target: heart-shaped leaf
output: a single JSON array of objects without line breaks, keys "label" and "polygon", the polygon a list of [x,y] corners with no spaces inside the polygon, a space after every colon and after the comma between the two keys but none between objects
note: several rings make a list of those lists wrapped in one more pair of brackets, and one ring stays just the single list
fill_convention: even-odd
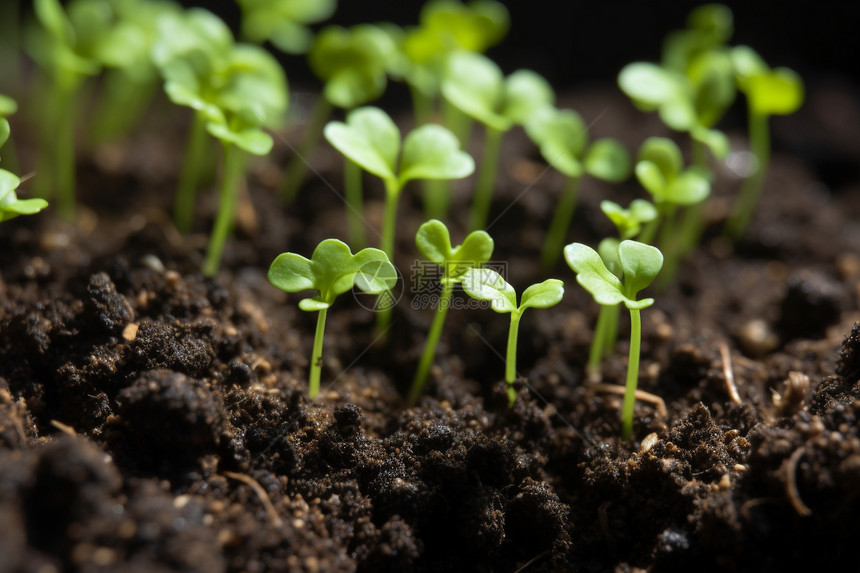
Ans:
[{"label": "heart-shaped leaf", "polygon": [[[650,245],[630,240],[620,242],[618,249],[618,254],[624,278],[624,292],[630,299],[634,299],[637,293],[651,284],[662,268],[663,256],[659,249]],[[638,301],[640,305],[645,301]]]},{"label": "heart-shaped leaf", "polygon": [[550,85],[542,76],[530,70],[517,70],[507,77],[504,83],[504,107],[501,114],[517,125],[523,125],[530,116],[540,108],[554,104],[555,100],[555,94]]},{"label": "heart-shaped leaf", "polygon": [[590,293],[598,304],[605,305],[614,305],[622,302],[627,303],[632,302],[624,295],[622,282],[607,269],[600,256],[595,250],[581,243],[573,243],[566,246],[564,250],[564,256],[567,263],[577,274],[577,282]]},{"label": "heart-shaped leaf", "polygon": [[467,236],[462,245],[452,249],[448,228],[440,221],[433,219],[421,225],[416,234],[416,245],[420,253],[432,262],[444,268],[443,281],[458,281],[469,268],[478,267],[488,261],[492,255],[494,244],[492,239],[485,231],[474,231]]},{"label": "heart-shaped leaf", "polygon": [[356,109],[349,113],[346,123],[331,122],[325,126],[324,133],[326,139],[345,156],[369,172],[387,181],[397,181],[396,164],[400,146],[400,132],[389,116],[383,111],[373,106]]},{"label": "heart-shaped leaf", "polygon": [[568,177],[577,178],[583,174],[583,167],[579,158],[588,143],[588,134],[586,125],[578,113],[572,110],[558,110],[554,106],[546,105],[537,110],[524,126],[527,133],[534,143],[539,147],[541,154],[546,161],[556,169]]},{"label": "heart-shaped leaf", "polygon": [[493,310],[500,313],[512,313],[517,311],[516,293],[511,285],[506,282],[501,275],[492,269],[484,268],[471,268],[464,273],[461,283],[464,291],[470,296],[478,300],[489,301]]},{"label": "heart-shaped leaf", "polygon": [[804,90],[803,83],[799,75],[787,68],[777,68],[765,74],[751,76],[745,83],[745,89],[747,96],[750,100],[750,108],[756,113],[764,115],[785,115],[793,113],[802,105],[804,98]]},{"label": "heart-shaped leaf", "polygon": [[523,311],[527,308],[548,308],[556,305],[562,300],[564,292],[563,282],[557,279],[548,279],[540,283],[529,286],[522,294],[519,310]]},{"label": "heart-shaped leaf", "polygon": [[509,130],[512,124],[511,120],[501,115],[500,110],[503,100],[504,79],[501,70],[492,60],[480,54],[462,51],[451,54],[448,59],[441,87],[442,94],[448,101],[468,116],[492,128],[503,132]]},{"label": "heart-shaped leaf", "polygon": [[705,175],[692,169],[688,169],[673,180],[664,189],[662,195],[662,199],[669,203],[677,205],[691,205],[699,203],[709,196],[711,188],[710,182]]},{"label": "heart-shaped leaf", "polygon": [[622,182],[630,176],[631,168],[631,160],[630,155],[626,148],[616,140],[608,138],[604,138],[595,141],[589,147],[583,160],[583,165],[587,173],[596,178],[611,182]]},{"label": "heart-shaped leaf", "polygon": [[411,131],[404,140],[403,153],[400,169],[399,178],[401,185],[412,179],[458,179],[466,177],[473,173],[475,166],[473,158],[467,153],[461,150],[459,141],[454,134],[440,125],[428,124]]}]

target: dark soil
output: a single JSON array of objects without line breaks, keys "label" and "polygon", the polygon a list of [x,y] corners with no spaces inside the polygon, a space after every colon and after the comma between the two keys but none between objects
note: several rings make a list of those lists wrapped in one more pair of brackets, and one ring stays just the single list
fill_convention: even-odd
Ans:
[{"label": "dark soil", "polygon": [[[251,172],[247,204],[217,278],[207,279],[197,272],[214,208],[209,198],[200,205],[197,234],[182,238],[169,223],[168,211],[180,153],[152,144],[164,133],[155,126],[130,141],[79,157],[82,210],[74,227],[57,222],[49,212],[0,224],[0,524],[0,572],[182,571],[703,571],[858,570],[853,544],[860,536],[860,327],[860,181],[856,124],[839,118],[860,117],[859,101],[825,87],[811,91],[803,112],[774,122],[776,154],[753,228],[735,249],[718,234],[739,182],[721,166],[704,244],[682,266],[678,277],[643,314],[644,332],[640,388],[665,400],[666,416],[648,402],[637,402],[633,441],[620,442],[620,398],[586,382],[584,367],[597,308],[563,264],[552,273],[568,285],[563,304],[550,311],[528,311],[520,329],[518,402],[508,410],[502,380],[507,318],[485,310],[451,311],[426,394],[414,409],[403,403],[432,314],[412,306],[413,235],[422,218],[419,187],[407,189],[401,207],[396,264],[404,276],[404,292],[383,341],[375,330],[375,315],[347,294],[329,312],[324,352],[323,391],[316,401],[307,398],[307,370],[315,319],[265,280],[268,266],[280,251],[309,254],[323,237],[343,237],[343,207],[322,179],[309,180],[296,205],[281,209],[272,193],[288,152],[286,146]],[[561,180],[544,167],[521,133],[508,137],[490,231],[496,242],[494,260],[507,262],[508,279],[518,289],[545,278],[534,264]],[[645,136],[664,133],[655,118],[637,112],[614,91],[579,91],[563,103],[581,111],[596,136],[614,135],[634,149]],[[594,245],[611,230],[596,206],[604,196],[626,202],[640,194],[634,182],[615,188],[588,182],[569,239]],[[628,345],[623,338],[603,372],[604,384],[623,384]],[[455,242],[462,241],[467,182],[461,183],[450,222]],[[339,187],[338,157],[321,149],[315,161],[325,181]],[[376,227],[381,217],[381,189],[368,178],[367,219]],[[726,378],[733,375],[739,397],[732,401]],[[742,131],[732,132],[734,148],[745,148]]]}]

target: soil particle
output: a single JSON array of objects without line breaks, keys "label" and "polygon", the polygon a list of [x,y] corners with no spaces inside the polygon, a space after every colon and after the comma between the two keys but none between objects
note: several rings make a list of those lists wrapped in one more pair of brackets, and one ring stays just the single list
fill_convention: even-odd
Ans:
[{"label": "soil particle", "polygon": [[126,325],[134,320],[134,311],[125,297],[117,292],[116,287],[106,273],[100,272],[91,276],[87,286],[87,296],[84,303],[85,313],[85,319],[95,330],[104,332],[108,334],[118,335],[122,332]]}]

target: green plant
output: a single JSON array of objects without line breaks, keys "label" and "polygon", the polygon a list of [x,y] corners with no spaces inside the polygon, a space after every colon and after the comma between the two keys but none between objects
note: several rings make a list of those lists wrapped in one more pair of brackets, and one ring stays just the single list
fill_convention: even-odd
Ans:
[{"label": "green plant", "polygon": [[282,68],[270,54],[258,46],[234,43],[230,31],[218,17],[203,9],[191,9],[181,15],[168,15],[160,21],[161,39],[153,55],[165,80],[164,88],[171,102],[194,109],[194,116],[178,190],[174,214],[178,228],[186,231],[191,225],[195,193],[204,156],[207,132],[221,142],[223,151],[223,167],[220,179],[219,207],[203,266],[204,273],[211,276],[217,272],[224,244],[233,222],[240,183],[245,171],[245,154],[266,155],[271,149],[274,141],[262,128],[279,122],[287,106],[287,84]]},{"label": "green plant", "polygon": [[[16,190],[20,183],[20,178],[8,170],[0,169],[0,222],[9,220],[18,216],[34,214],[47,207],[48,203],[43,198],[23,199],[17,198]],[[4,145],[9,138],[10,132],[8,121],[0,115],[0,148]]]},{"label": "green plant", "polygon": [[471,268],[465,274],[462,280],[462,287],[467,294],[475,299],[491,302],[492,309],[497,312],[510,314],[510,324],[507,344],[505,377],[509,406],[512,407],[516,399],[516,392],[513,385],[517,375],[516,366],[516,351],[519,322],[526,308],[548,308],[560,303],[564,293],[562,280],[548,279],[540,283],[531,285],[523,291],[520,304],[517,306],[517,296],[513,287],[497,272],[488,268]]},{"label": "green plant", "polygon": [[624,240],[618,246],[617,253],[619,264],[623,273],[623,282],[616,275],[609,271],[598,253],[588,246],[578,243],[573,243],[565,247],[564,255],[567,262],[577,275],[577,282],[590,293],[599,305],[615,305],[622,303],[629,309],[631,321],[630,346],[622,415],[622,427],[621,436],[623,440],[628,440],[632,434],[633,413],[635,394],[638,383],[638,374],[641,338],[641,322],[640,311],[654,304],[654,298],[635,300],[638,292],[650,285],[661,269],[663,262],[663,257],[659,249],[636,241]]},{"label": "green plant", "polygon": [[326,239],[316,247],[310,260],[295,253],[282,253],[275,258],[268,271],[268,279],[271,284],[288,293],[314,289],[314,295],[299,302],[299,309],[309,312],[318,312],[316,329],[310,364],[309,381],[309,396],[314,399],[319,392],[322,360],[322,347],[327,310],[331,307],[336,297],[356,286],[365,293],[378,294],[390,290],[398,280],[396,271],[383,251],[372,248],[362,249],[353,255],[346,244],[336,239]]},{"label": "green plant", "polygon": [[313,42],[313,34],[307,25],[320,22],[331,17],[337,5],[337,0],[236,0],[242,11],[240,38],[244,41],[260,44],[268,40],[281,51],[291,54],[299,54],[307,52]]},{"label": "green plant", "polygon": [[93,56],[82,50],[79,27],[87,20],[73,22],[58,0],[35,0],[33,7],[36,21],[25,29],[25,47],[47,76],[48,86],[42,91],[43,105],[41,119],[39,174],[34,183],[37,195],[57,198],[57,211],[60,217],[66,220],[74,219],[75,208],[75,158],[74,133],[79,88],[86,77],[96,75],[100,70],[100,64]]},{"label": "green plant", "polygon": [[652,243],[659,228],[660,234],[657,244],[666,256],[665,273],[660,277],[664,284],[674,277],[681,254],[680,246],[690,244],[691,240],[683,235],[683,231],[691,227],[679,227],[676,223],[676,212],[679,207],[687,207],[699,204],[709,196],[711,189],[709,174],[697,166],[684,168],[681,151],[673,141],[667,138],[651,137],[646,140],[639,149],[635,171],[636,176],[642,186],[650,193],[659,214],[639,235],[639,240],[646,243]]},{"label": "green plant", "polygon": [[7,117],[15,113],[18,109],[17,102],[13,99],[0,93],[0,138],[4,143],[0,143],[0,159],[5,158],[7,167],[11,167],[12,171],[17,170],[17,157],[12,144],[9,140],[10,128]]},{"label": "green plant", "polygon": [[549,104],[539,109],[528,118],[524,127],[530,138],[537,144],[544,159],[567,178],[566,185],[559,200],[554,209],[554,214],[544,242],[541,259],[544,270],[552,267],[557,261],[561,253],[576,205],[581,178],[585,174],[610,182],[620,182],[630,176],[631,162],[628,151],[615,140],[607,138],[597,140],[589,144],[588,128],[578,113],[572,110],[560,110]]},{"label": "green plant", "polygon": [[474,162],[469,154],[459,149],[459,142],[451,132],[440,125],[430,124],[418,127],[409,133],[402,141],[399,129],[385,112],[376,107],[362,107],[354,110],[348,114],[346,122],[330,122],[325,128],[324,133],[327,140],[350,161],[382,179],[385,185],[386,202],[381,242],[381,249],[393,260],[396,218],[399,198],[405,184],[412,179],[456,179],[466,177],[474,171]]},{"label": "green plant", "polygon": [[462,281],[468,270],[479,267],[488,261],[492,255],[494,243],[491,237],[484,231],[472,231],[458,247],[451,247],[450,235],[446,226],[438,220],[430,220],[421,225],[417,231],[415,240],[418,250],[426,259],[442,268],[440,281],[442,289],[438,299],[434,316],[420,360],[406,401],[410,406],[416,404],[423,390],[436,351],[455,285]]},{"label": "green plant", "polygon": [[[601,202],[600,206],[605,215],[615,224],[620,238],[608,237],[599,242],[597,251],[609,271],[620,279],[624,276],[618,257],[618,247],[621,240],[635,239],[643,229],[643,225],[656,219],[658,213],[654,205],[645,200],[635,198],[627,209],[611,201],[605,200]],[[590,379],[599,380],[602,361],[609,356],[616,344],[620,314],[618,305],[600,305],[600,308],[587,364],[587,371]]]},{"label": "green plant", "polygon": [[[309,120],[302,143],[286,168],[284,181],[280,191],[281,198],[288,203],[294,200],[308,167],[309,158],[318,143],[324,127],[330,118],[334,107],[351,110],[368,103],[380,97],[387,87],[387,76],[397,57],[397,46],[390,30],[382,26],[367,24],[362,24],[347,29],[339,26],[327,26],[317,35],[308,54],[308,62],[314,74],[324,82],[322,97],[318,99]],[[347,206],[351,213],[361,214],[363,205],[360,170],[346,161],[344,183]],[[349,216],[348,221],[351,240],[355,244],[364,243],[364,235],[359,216]]]},{"label": "green plant", "polygon": [[747,98],[750,149],[757,162],[749,176],[744,181],[738,198],[726,223],[725,232],[735,241],[739,240],[747,228],[762,188],[770,160],[770,142],[768,120],[771,115],[785,115],[793,113],[802,105],[804,98],[803,80],[792,70],[785,68],[771,69],[752,48],[745,46],[736,46],[732,51],[732,55],[738,88]]},{"label": "green plant", "polygon": [[469,229],[474,230],[484,228],[487,222],[497,170],[503,134],[516,125],[522,125],[538,109],[555,101],[555,95],[546,80],[534,72],[527,70],[519,70],[505,78],[497,65],[486,57],[479,54],[467,52],[456,52],[449,57],[441,89],[445,99],[465,114],[483,124],[485,129],[484,147],[470,215]]}]

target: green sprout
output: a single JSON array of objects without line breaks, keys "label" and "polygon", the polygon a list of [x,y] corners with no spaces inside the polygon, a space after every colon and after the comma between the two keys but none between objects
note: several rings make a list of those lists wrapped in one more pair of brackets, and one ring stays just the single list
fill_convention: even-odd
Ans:
[{"label": "green sprout", "polygon": [[[645,200],[635,198],[627,209],[611,201],[605,200],[601,202],[600,207],[603,212],[616,226],[620,238],[609,237],[604,239],[599,243],[597,251],[609,271],[621,279],[623,274],[618,257],[618,246],[621,240],[635,239],[643,229],[643,225],[657,219],[658,212],[654,205]],[[619,305],[600,305],[600,308],[587,364],[587,370],[590,379],[599,380],[602,361],[609,356],[616,344],[620,314]]]},{"label": "green sprout", "polygon": [[327,310],[331,307],[336,297],[356,286],[365,293],[378,294],[388,291],[394,286],[397,280],[396,270],[382,251],[372,248],[362,249],[353,255],[346,244],[336,239],[325,239],[316,247],[310,260],[297,254],[288,252],[278,255],[272,263],[268,272],[268,279],[271,284],[288,293],[314,289],[314,296],[299,301],[299,309],[309,312],[318,312],[317,323],[310,364],[309,381],[309,395],[313,400],[319,393],[322,362],[322,347]]},{"label": "green sprout", "polygon": [[802,79],[792,70],[785,68],[771,69],[752,48],[745,46],[737,46],[732,51],[732,58],[735,67],[738,88],[743,92],[747,99],[750,149],[757,162],[751,174],[744,180],[740,194],[726,223],[725,231],[735,241],[739,240],[746,230],[763,186],[770,158],[770,142],[768,120],[771,115],[787,115],[793,113],[802,105],[804,98],[804,89]]},{"label": "green sprout", "polygon": [[[476,0],[463,4],[456,0],[432,0],[423,5],[419,18],[420,26],[405,31],[400,42],[401,57],[395,75],[403,78],[410,88],[416,125],[422,125],[429,122],[435,114],[435,109],[449,56],[458,51],[481,53],[500,42],[507,33],[510,25],[510,16],[506,7],[495,0]],[[448,212],[451,194],[450,181],[425,181],[424,188],[425,215],[429,218],[444,218]],[[468,146],[473,120],[444,98],[440,98],[442,124],[453,131],[464,147]]]},{"label": "green sprout", "polygon": [[438,220],[430,220],[421,225],[417,231],[415,240],[418,250],[424,257],[442,268],[442,276],[440,280],[442,289],[428,336],[406,401],[410,406],[416,404],[422,392],[434,358],[455,285],[461,282],[469,269],[478,268],[489,260],[492,255],[494,243],[491,237],[484,231],[472,231],[458,247],[451,247],[450,235],[446,226]]},{"label": "green sprout", "polygon": [[630,175],[631,161],[628,151],[617,141],[607,138],[597,140],[590,144],[587,126],[578,113],[572,110],[559,110],[551,105],[546,105],[534,113],[525,123],[525,129],[530,138],[539,146],[541,154],[550,165],[566,176],[566,184],[557,205],[544,242],[541,259],[544,269],[549,269],[556,263],[561,253],[577,202],[581,178],[585,174],[610,182],[621,182]]},{"label": "green sprout", "polygon": [[25,30],[25,46],[32,57],[47,74],[48,85],[43,94],[45,99],[41,121],[42,130],[40,148],[42,155],[39,159],[39,173],[35,183],[37,195],[57,198],[57,211],[60,217],[66,220],[73,220],[75,210],[75,156],[74,137],[77,102],[80,87],[86,77],[96,75],[100,70],[100,64],[93,55],[82,50],[80,35],[82,25],[88,24],[86,19],[73,21],[58,0],[35,0],[33,6],[36,22]]},{"label": "green sprout", "polygon": [[635,169],[636,176],[640,183],[651,195],[659,215],[639,234],[639,240],[646,243],[653,243],[658,229],[660,233],[657,243],[666,256],[666,269],[661,278],[664,284],[673,278],[677,269],[677,265],[682,254],[681,246],[690,244],[691,240],[682,233],[690,226],[678,227],[676,219],[676,213],[679,207],[689,207],[702,203],[710,194],[711,186],[708,174],[696,165],[685,169],[680,149],[672,140],[666,138],[650,137],[640,146]]},{"label": "green sprout", "polygon": [[[48,203],[43,198],[22,199],[17,198],[16,190],[20,184],[19,177],[4,169],[0,169],[0,222],[9,220],[18,216],[34,214],[47,207]],[[0,147],[4,146],[10,135],[10,130],[8,122],[4,117],[0,116]]]},{"label": "green sprout", "polygon": [[0,159],[5,159],[6,166],[10,167],[13,171],[17,169],[17,156],[13,145],[9,140],[10,128],[7,117],[15,113],[18,108],[17,102],[13,99],[0,93],[0,138],[4,143],[0,143]]},{"label": "green sprout", "polygon": [[[390,30],[378,25],[362,24],[348,29],[338,26],[327,26],[317,35],[308,54],[308,62],[312,70],[324,83],[323,92],[311,113],[302,143],[286,168],[284,181],[280,191],[281,198],[288,203],[294,201],[308,168],[308,160],[317,145],[334,107],[351,110],[377,99],[383,94],[387,85],[387,75],[396,58],[397,46]],[[352,212],[361,213],[363,204],[360,171],[347,161],[344,166],[345,178],[344,184],[347,207]],[[358,225],[358,218],[348,218],[350,240],[357,245],[363,243],[363,226]]]},{"label": "green sprout", "polygon": [[588,246],[578,243],[573,243],[565,247],[564,254],[567,263],[577,275],[577,282],[590,293],[599,305],[617,305],[622,302],[629,309],[631,321],[630,346],[622,414],[622,427],[621,436],[623,440],[629,440],[632,432],[634,402],[638,379],[641,337],[641,323],[640,310],[651,306],[654,302],[653,298],[635,300],[638,292],[650,285],[661,269],[663,262],[663,257],[659,249],[636,241],[624,240],[618,246],[617,253],[619,264],[623,273],[623,282],[616,275],[609,271],[598,253]]},{"label": "green sprout", "polygon": [[243,41],[259,44],[269,41],[280,50],[289,54],[301,54],[307,52],[313,41],[313,33],[307,26],[330,18],[333,14],[337,4],[336,0],[236,0],[242,11],[241,31],[240,35]]},{"label": "green sprout", "polygon": [[381,109],[373,107],[362,107],[354,110],[348,114],[346,122],[331,121],[325,128],[324,133],[327,140],[350,161],[372,174],[381,178],[385,185],[386,201],[381,243],[381,249],[393,260],[396,219],[399,197],[404,186],[409,180],[446,179],[457,179],[466,177],[474,171],[474,162],[470,155],[460,149],[458,140],[450,131],[440,125],[430,124],[418,127],[412,131],[401,141],[400,131],[390,117]]},{"label": "green sprout", "polygon": [[531,285],[522,294],[521,303],[517,306],[517,296],[513,287],[497,272],[488,268],[472,268],[467,271],[462,280],[462,287],[467,294],[475,299],[491,302],[492,309],[497,313],[510,313],[510,324],[507,344],[505,377],[509,407],[513,407],[516,397],[516,392],[513,384],[517,377],[516,362],[516,351],[519,322],[526,308],[548,308],[560,303],[564,293],[562,280],[548,279],[540,283]]},{"label": "green sprout", "polygon": [[231,32],[218,17],[203,9],[191,9],[181,16],[169,15],[161,20],[160,27],[162,37],[155,53],[155,59],[165,79],[164,89],[173,103],[194,109],[194,118],[186,152],[186,162],[181,173],[174,214],[178,228],[185,231],[191,227],[195,195],[206,147],[206,133],[220,140],[223,150],[223,169],[221,174],[218,211],[203,265],[203,272],[210,276],[217,272],[226,238],[233,224],[240,184],[245,172],[246,153],[263,156],[273,147],[273,139],[262,129],[279,121],[287,106],[287,83],[281,66],[268,52],[255,45],[234,44]]},{"label": "green sprout", "polygon": [[487,222],[498,165],[502,135],[516,125],[522,125],[537,110],[543,106],[554,102],[555,95],[546,80],[534,72],[527,70],[519,70],[505,78],[497,65],[486,57],[479,54],[467,52],[457,52],[449,57],[445,76],[441,88],[444,98],[462,112],[483,124],[485,129],[484,147],[470,215],[469,229],[474,230],[484,228]]}]

